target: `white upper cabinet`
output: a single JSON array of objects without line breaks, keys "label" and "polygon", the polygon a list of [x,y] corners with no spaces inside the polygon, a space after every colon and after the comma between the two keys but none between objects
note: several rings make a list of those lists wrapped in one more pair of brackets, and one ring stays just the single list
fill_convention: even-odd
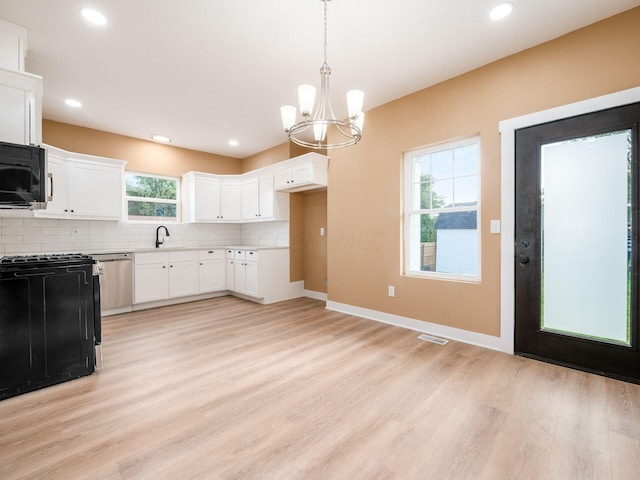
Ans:
[{"label": "white upper cabinet", "polygon": [[240,175],[218,175],[199,172],[189,172],[183,176],[182,190],[183,194],[183,222],[188,223],[228,223],[270,221],[289,221],[290,198],[288,193],[327,187],[327,179],[328,157],[314,153],[309,153]]},{"label": "white upper cabinet", "polygon": [[214,223],[237,222],[241,220],[241,182],[234,176],[230,179],[215,175],[197,172],[189,172],[183,176],[182,190],[183,194],[183,222],[188,223]]},{"label": "white upper cabinet", "polygon": [[25,27],[8,22],[4,20],[0,19],[0,68],[14,71],[25,72],[25,61],[27,46],[27,30]]},{"label": "white upper cabinet", "polygon": [[42,78],[38,76],[0,68],[0,141],[28,145],[40,145],[42,141]]},{"label": "white upper cabinet", "polygon": [[327,179],[328,157],[315,153],[308,153],[280,163],[279,163],[275,172],[275,189],[279,191],[292,192],[296,192],[320,188],[327,186]]},{"label": "white upper cabinet", "polygon": [[48,176],[47,193],[51,198],[45,210],[34,210],[34,216],[39,217],[88,219],[103,220],[121,220],[123,212],[123,186],[124,166],[127,162],[97,157],[79,156],[48,147]]},{"label": "white upper cabinet", "polygon": [[221,183],[220,194],[220,211],[221,221],[225,222],[230,221],[237,221],[241,220],[241,182],[224,179]]},{"label": "white upper cabinet", "polygon": [[289,197],[288,193],[280,192],[276,192],[274,186],[274,174],[265,174],[263,175],[256,175],[247,177],[242,184],[242,218],[244,222],[262,221],[289,220]]}]

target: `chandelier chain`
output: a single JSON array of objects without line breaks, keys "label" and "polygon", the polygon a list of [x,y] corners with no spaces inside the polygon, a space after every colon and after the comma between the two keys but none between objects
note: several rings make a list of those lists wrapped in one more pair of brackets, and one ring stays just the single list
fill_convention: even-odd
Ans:
[{"label": "chandelier chain", "polygon": [[327,63],[327,1],[329,0],[323,0],[324,8],[324,64],[326,67]]}]

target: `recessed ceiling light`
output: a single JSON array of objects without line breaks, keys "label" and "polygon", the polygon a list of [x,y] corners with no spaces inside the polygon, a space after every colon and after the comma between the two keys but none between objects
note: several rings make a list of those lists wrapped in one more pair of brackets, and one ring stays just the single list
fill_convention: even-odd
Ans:
[{"label": "recessed ceiling light", "polygon": [[504,18],[510,14],[513,9],[514,4],[510,2],[506,2],[498,5],[494,7],[491,11],[489,15],[492,20],[499,20]]},{"label": "recessed ceiling light", "polygon": [[105,16],[101,13],[95,10],[84,8],[81,12],[82,16],[89,22],[93,24],[102,26],[106,24],[107,20]]},{"label": "recessed ceiling light", "polygon": [[155,135],[155,134],[151,136],[151,138],[152,140],[163,143],[169,143],[172,141],[171,138],[168,137],[163,135]]},{"label": "recessed ceiling light", "polygon": [[74,99],[70,99],[70,98],[65,100],[65,104],[71,107],[78,108],[82,107],[82,103],[79,101]]},{"label": "recessed ceiling light", "polygon": [[229,139],[228,144],[231,146],[238,146],[239,144],[240,143],[236,140],[232,140],[234,139],[230,140]]}]

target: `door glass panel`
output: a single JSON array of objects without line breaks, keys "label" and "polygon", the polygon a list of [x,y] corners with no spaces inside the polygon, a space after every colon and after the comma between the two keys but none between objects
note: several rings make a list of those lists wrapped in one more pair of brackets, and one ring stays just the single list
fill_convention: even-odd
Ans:
[{"label": "door glass panel", "polygon": [[626,345],[630,344],[631,239],[631,130],[543,145],[541,149],[541,310],[540,327],[544,331]]}]

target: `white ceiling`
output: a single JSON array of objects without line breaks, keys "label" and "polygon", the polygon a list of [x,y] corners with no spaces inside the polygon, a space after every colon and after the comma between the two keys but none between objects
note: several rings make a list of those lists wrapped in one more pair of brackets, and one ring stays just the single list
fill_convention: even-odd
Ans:
[{"label": "white ceiling", "polygon": [[[239,158],[243,158],[286,141],[281,125],[279,107],[285,104],[297,104],[297,85],[305,82],[318,86],[322,52],[322,1],[309,0],[0,0],[0,18],[25,26],[29,32],[27,71],[44,77],[44,118],[145,139],[156,133],[173,137],[173,145]],[[487,17],[491,7],[503,0],[332,0],[328,6],[328,62],[332,69],[332,103],[338,117],[346,114],[345,92],[354,87],[365,91],[364,111],[628,9],[640,5],[640,0],[512,0],[516,7],[510,17],[496,23]],[[100,10],[109,18],[105,27],[90,26],[79,14],[84,6]],[[63,103],[69,96],[83,102],[82,109],[72,109]],[[234,138],[240,146],[230,148],[228,141]]]}]

